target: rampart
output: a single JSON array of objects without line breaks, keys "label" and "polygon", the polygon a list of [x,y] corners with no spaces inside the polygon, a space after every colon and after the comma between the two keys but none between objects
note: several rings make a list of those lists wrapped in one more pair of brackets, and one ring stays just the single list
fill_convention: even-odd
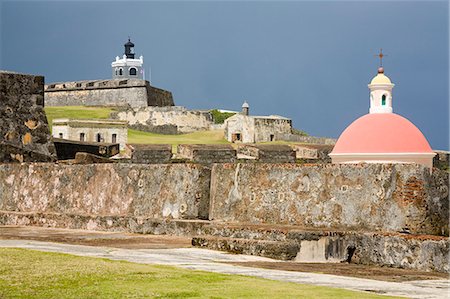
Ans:
[{"label": "rampart", "polygon": [[174,106],[172,107],[151,107],[129,108],[113,113],[111,117],[118,119],[128,121],[129,127],[132,128],[143,131],[165,134],[172,134],[187,133],[204,130],[209,130],[213,122],[212,116],[209,111],[187,110],[186,108],[179,106]]},{"label": "rampart", "polygon": [[314,165],[247,163],[214,164],[213,167],[190,163],[153,165],[118,163],[106,164],[64,165],[49,163],[22,164],[0,164],[0,209],[4,212],[43,213],[61,213],[76,216],[94,215],[148,217],[159,219],[209,219],[231,223],[286,224],[312,228],[340,229],[439,235],[448,235],[448,173],[436,170],[431,176],[426,168],[415,165]]},{"label": "rampart", "polygon": [[282,140],[294,142],[305,143],[309,144],[326,145],[333,145],[335,144],[337,140],[332,138],[321,137],[309,136],[304,136],[293,134],[281,134],[279,133],[275,135],[276,140]]},{"label": "rampart", "polygon": [[45,86],[45,97],[46,105],[51,106],[76,106],[80,105],[87,106],[106,106],[125,107],[129,106],[134,107],[159,106],[173,106],[174,102],[171,92],[151,86],[148,81],[136,79],[127,79],[123,80],[97,80],[68,82],[52,83]]}]

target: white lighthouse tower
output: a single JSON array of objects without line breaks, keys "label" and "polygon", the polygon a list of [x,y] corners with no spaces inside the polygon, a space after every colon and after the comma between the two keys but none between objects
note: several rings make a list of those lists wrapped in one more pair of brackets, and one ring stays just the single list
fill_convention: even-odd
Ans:
[{"label": "white lighthouse tower", "polygon": [[143,60],[142,54],[139,59],[135,59],[134,44],[128,38],[128,42],[124,44],[125,50],[123,57],[116,56],[116,60],[111,63],[112,69],[112,79],[143,79],[144,75]]}]

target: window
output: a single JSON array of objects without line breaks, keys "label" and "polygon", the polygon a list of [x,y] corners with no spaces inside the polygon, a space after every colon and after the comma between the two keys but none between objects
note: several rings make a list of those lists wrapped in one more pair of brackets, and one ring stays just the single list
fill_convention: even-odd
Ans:
[{"label": "window", "polygon": [[59,138],[63,138],[63,133],[59,133]]},{"label": "window", "polygon": [[386,95],[382,95],[382,98],[381,105],[384,106],[386,105]]},{"label": "window", "polygon": [[129,73],[130,76],[136,76],[137,70],[136,72],[136,68],[130,68]]},{"label": "window", "polygon": [[80,133],[80,141],[85,141],[85,133]]},{"label": "window", "polygon": [[123,74],[123,70],[121,69],[119,69],[119,75],[122,76]]},{"label": "window", "polygon": [[274,141],[274,134],[270,134],[270,141]]},{"label": "window", "polygon": [[112,134],[112,143],[116,143],[117,141],[117,134]]},{"label": "window", "polygon": [[118,73],[117,68],[115,71],[115,74],[117,77]]},{"label": "window", "polygon": [[102,140],[101,134],[99,133],[97,133],[96,137],[96,141],[99,142],[103,141]]}]

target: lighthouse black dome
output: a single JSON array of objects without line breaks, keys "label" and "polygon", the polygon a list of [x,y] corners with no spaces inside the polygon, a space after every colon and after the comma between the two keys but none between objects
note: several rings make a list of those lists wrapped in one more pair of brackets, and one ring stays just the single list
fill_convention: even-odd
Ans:
[{"label": "lighthouse black dome", "polygon": [[132,48],[134,48],[134,44],[128,38],[128,42],[124,44],[125,50],[125,54],[127,58],[134,59],[135,56],[134,51]]},{"label": "lighthouse black dome", "polygon": [[128,46],[129,47],[134,47],[135,46],[134,43],[131,42],[129,38],[128,41],[128,42],[123,45],[126,47]]}]

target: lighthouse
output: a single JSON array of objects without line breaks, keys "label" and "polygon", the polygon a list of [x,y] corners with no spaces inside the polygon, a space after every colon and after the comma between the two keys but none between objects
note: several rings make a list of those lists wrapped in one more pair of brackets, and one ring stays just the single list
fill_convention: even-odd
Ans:
[{"label": "lighthouse", "polygon": [[143,79],[144,75],[143,58],[142,54],[138,59],[135,58],[134,45],[129,38],[127,42],[124,45],[124,53],[122,57],[116,56],[116,60],[111,63],[112,71],[112,79]]}]

